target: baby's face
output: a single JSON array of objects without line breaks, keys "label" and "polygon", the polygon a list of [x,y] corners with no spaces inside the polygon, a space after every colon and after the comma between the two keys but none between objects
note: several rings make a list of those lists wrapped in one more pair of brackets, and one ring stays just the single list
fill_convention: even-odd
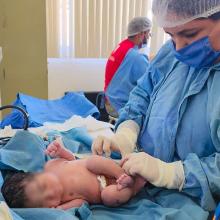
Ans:
[{"label": "baby's face", "polygon": [[58,206],[61,202],[61,200],[63,192],[63,188],[58,178],[53,174],[45,172],[38,174],[26,185],[25,192],[27,196],[29,201],[29,205],[27,206],[34,207],[46,207],[50,208]]}]

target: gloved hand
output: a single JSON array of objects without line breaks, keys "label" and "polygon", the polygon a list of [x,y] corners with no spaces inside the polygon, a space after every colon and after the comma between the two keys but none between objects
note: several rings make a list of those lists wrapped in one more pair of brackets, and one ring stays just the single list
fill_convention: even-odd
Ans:
[{"label": "gloved hand", "polygon": [[121,153],[122,157],[126,154],[133,152],[133,151],[136,146],[137,137],[139,132],[139,127],[136,122],[135,122],[131,120],[128,120],[120,124],[116,132],[113,136],[109,138],[102,136],[98,136],[93,142],[92,146],[92,150],[93,154],[103,155],[101,154],[105,153],[106,156],[110,156],[111,152],[112,151],[116,151]]},{"label": "gloved hand", "polygon": [[181,190],[183,186],[185,179],[184,171],[183,166],[181,161],[171,162],[173,163],[168,163],[164,162],[159,159],[155,158],[144,152],[139,152],[141,153],[133,153],[125,156],[121,162],[122,167],[128,175],[134,176],[138,174],[154,185],[160,187],[164,187],[170,189],[177,189]]}]

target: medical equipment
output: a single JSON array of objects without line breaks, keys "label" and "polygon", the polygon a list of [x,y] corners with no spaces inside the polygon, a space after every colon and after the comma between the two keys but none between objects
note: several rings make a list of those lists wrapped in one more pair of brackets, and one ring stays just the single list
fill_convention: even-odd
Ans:
[{"label": "medical equipment", "polygon": [[[20,107],[13,105],[6,105],[1,107],[0,106],[0,111],[6,109],[10,109],[10,108],[18,110],[22,113],[24,120],[24,122],[23,129],[26,130],[28,129],[28,122],[29,122],[28,118],[28,114]],[[11,137],[0,137],[0,145],[4,145],[9,141]]]}]

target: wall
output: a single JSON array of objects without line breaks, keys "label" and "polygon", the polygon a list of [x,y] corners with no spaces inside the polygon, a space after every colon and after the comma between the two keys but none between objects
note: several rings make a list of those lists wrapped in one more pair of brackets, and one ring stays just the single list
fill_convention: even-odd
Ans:
[{"label": "wall", "polygon": [[46,15],[45,0],[0,0],[0,44],[3,48],[4,57],[0,67],[0,82],[1,98],[2,106],[11,103],[16,97],[16,93],[21,92],[34,96],[44,98],[48,97],[47,65],[46,42]]},{"label": "wall", "polygon": [[49,99],[55,99],[63,96],[66,91],[103,91],[104,85],[104,78],[106,59],[64,59],[48,58],[48,95]]}]

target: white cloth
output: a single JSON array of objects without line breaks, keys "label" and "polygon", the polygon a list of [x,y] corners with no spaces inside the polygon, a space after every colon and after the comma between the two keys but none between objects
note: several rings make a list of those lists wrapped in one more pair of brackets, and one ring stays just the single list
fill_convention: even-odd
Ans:
[{"label": "white cloth", "polygon": [[[52,130],[63,131],[67,131],[73,128],[81,127],[85,127],[88,132],[92,137],[92,138],[96,138],[99,135],[104,135],[109,137],[113,135],[113,133],[111,129],[111,128],[115,127],[111,124],[106,122],[99,121],[89,115],[87,118],[83,118],[80,116],[75,115],[70,118],[63,123],[54,123],[48,122],[44,123],[44,126],[33,128],[28,128],[29,131],[38,135],[44,137],[46,133]],[[14,135],[18,129],[12,129],[11,126],[7,126],[3,129],[0,129],[0,137],[10,137],[14,136]]]},{"label": "white cloth", "polygon": [[103,135],[110,136],[114,133],[110,129],[115,127],[111,124],[106,122],[99,121],[94,118],[91,116],[85,117],[87,118],[82,118],[81,116],[75,115],[63,123],[54,123],[48,122],[44,123],[44,128],[50,130],[66,131],[71,129],[74,128],[81,127],[85,127],[90,135],[94,138],[95,138],[99,135]]},{"label": "white cloth", "polygon": [[97,175],[97,179],[99,182],[101,189],[101,190],[105,188],[107,185],[106,177],[103,175]]},{"label": "white cloth", "polygon": [[10,211],[9,210],[9,208],[5,202],[1,201],[0,202],[0,220],[13,220],[13,216],[12,218]]},{"label": "white cloth", "polygon": [[0,137],[13,137],[15,134],[17,130],[18,129],[12,129],[11,126],[5,126],[5,128],[4,129],[0,129]]}]

